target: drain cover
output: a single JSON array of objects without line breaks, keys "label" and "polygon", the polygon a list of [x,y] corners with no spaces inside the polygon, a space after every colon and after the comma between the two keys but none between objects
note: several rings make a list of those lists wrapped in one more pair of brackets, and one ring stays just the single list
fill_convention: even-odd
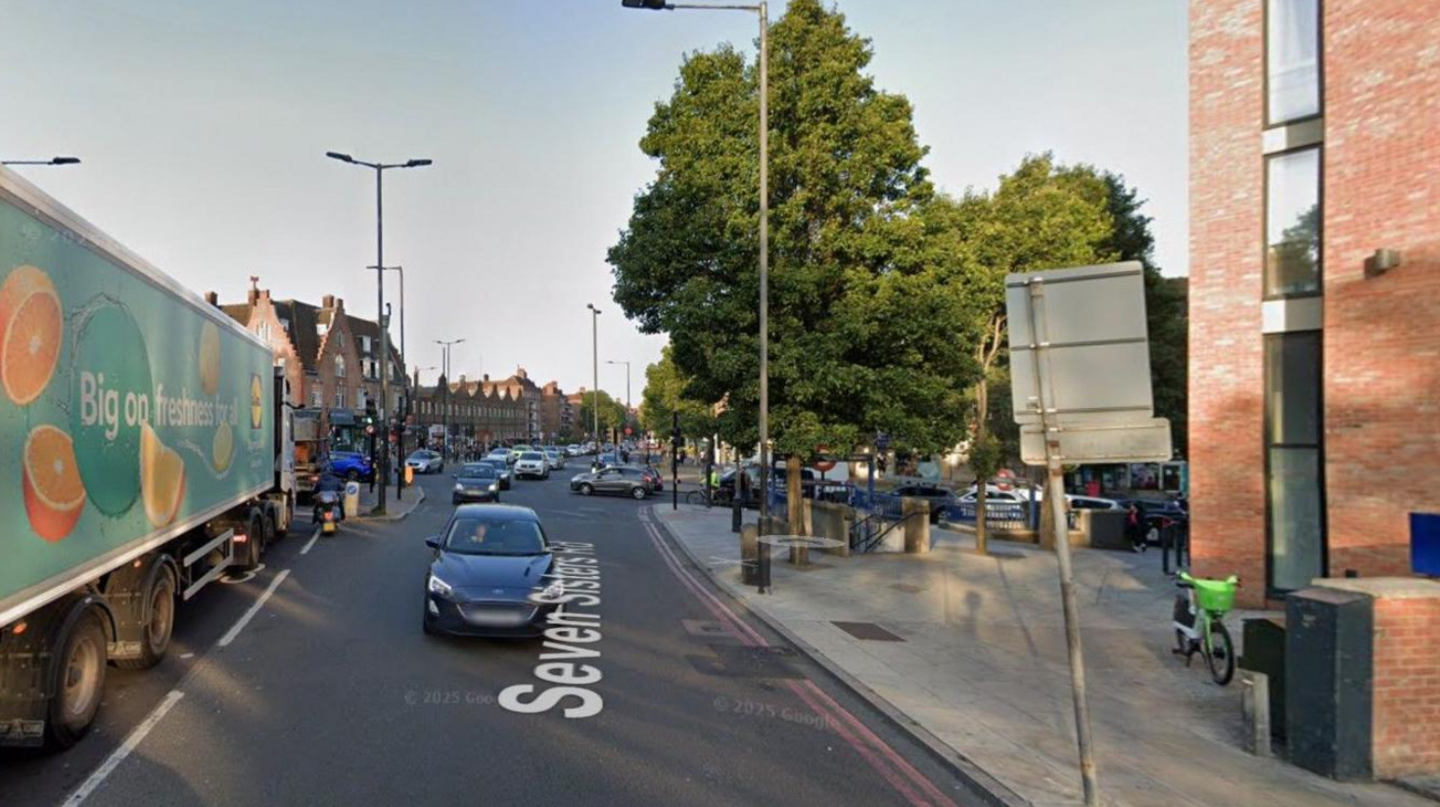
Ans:
[{"label": "drain cover", "polygon": [[741,646],[716,644],[710,646],[714,656],[686,656],[688,660],[696,670],[704,674],[724,677],[798,679],[804,677],[789,664],[788,659],[793,653],[788,648]]},{"label": "drain cover", "polygon": [[903,638],[887,630],[875,623],[861,622],[832,621],[832,624],[856,638],[861,640],[878,641],[903,642]]}]

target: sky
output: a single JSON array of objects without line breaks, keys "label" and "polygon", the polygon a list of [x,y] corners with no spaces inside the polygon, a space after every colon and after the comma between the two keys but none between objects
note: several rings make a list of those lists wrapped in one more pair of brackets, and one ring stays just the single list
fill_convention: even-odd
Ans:
[{"label": "sky", "polygon": [[[452,350],[453,375],[504,377],[523,365],[538,384],[555,378],[567,390],[592,386],[590,302],[599,308],[600,387],[624,400],[627,370],[604,362],[631,362],[631,398],[639,404],[646,365],[657,360],[666,337],[640,334],[609,298],[613,279],[604,257],[656,167],[637,147],[655,103],[670,96],[683,54],[731,42],[754,53],[755,18],[738,12],[651,12],[622,9],[618,0],[232,0],[5,0],[8,37],[0,56],[0,159],[80,156],[80,166],[20,168],[25,177],[199,294],[216,290],[223,301],[242,301],[252,274],[277,297],[312,301],[333,292],[359,317],[375,315],[375,197],[373,172],[324,158],[328,150],[383,163],[429,157],[433,167],[385,173],[385,264],[405,266],[408,361],[430,382],[441,359],[436,339],[466,339]],[[1174,0],[837,0],[852,29],[872,41],[877,86],[909,97],[934,182],[943,190],[990,189],[1028,153],[1051,151],[1063,162],[1085,162],[1122,174],[1147,200],[1163,272],[1187,274],[1187,3]],[[386,295],[395,301],[398,280],[390,273]]]}]

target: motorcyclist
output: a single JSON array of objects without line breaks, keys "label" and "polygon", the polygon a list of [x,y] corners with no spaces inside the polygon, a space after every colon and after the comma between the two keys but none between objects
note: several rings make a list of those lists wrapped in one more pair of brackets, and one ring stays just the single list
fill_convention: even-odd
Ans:
[{"label": "motorcyclist", "polygon": [[[325,508],[332,507],[338,503],[345,484],[343,479],[333,473],[330,469],[326,467],[316,484],[314,496],[314,505],[312,513],[312,523],[319,523]],[[337,508],[338,520],[343,520],[344,516],[342,508]]]}]

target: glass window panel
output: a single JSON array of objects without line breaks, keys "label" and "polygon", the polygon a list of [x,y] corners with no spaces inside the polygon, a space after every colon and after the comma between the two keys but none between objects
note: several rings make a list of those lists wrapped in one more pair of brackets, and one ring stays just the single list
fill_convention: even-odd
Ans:
[{"label": "glass window panel", "polygon": [[1266,336],[1266,388],[1269,423],[1268,442],[1273,445],[1278,444],[1316,446],[1320,441],[1320,332],[1300,332]]},{"label": "glass window panel", "polygon": [[1271,587],[1281,590],[1293,590],[1308,586],[1311,580],[1323,574],[1323,539],[1321,515],[1319,452],[1318,448],[1272,448],[1269,453],[1270,477],[1268,485],[1270,529],[1270,561]]},{"label": "glass window panel", "polygon": [[1271,125],[1315,115],[1320,112],[1319,42],[1319,15],[1318,0],[1268,0],[1267,29],[1268,36],[1267,49],[1268,118]]},{"label": "glass window panel", "polygon": [[1320,152],[1318,147],[1270,157],[1267,162],[1266,261],[1264,297],[1269,298],[1319,293],[1320,289]]}]

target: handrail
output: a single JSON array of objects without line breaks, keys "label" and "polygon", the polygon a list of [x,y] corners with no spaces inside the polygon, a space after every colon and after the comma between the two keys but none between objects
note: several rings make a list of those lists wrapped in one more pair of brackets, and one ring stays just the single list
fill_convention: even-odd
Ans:
[{"label": "handrail", "polygon": [[[852,531],[851,548],[861,553],[867,553],[871,551],[891,532],[897,528],[903,526],[908,519],[919,516],[929,517],[929,511],[913,511],[901,515],[892,521],[885,513],[873,513],[856,523]],[[877,521],[885,526],[871,534],[867,527],[865,537],[856,542],[855,535],[860,528]]]}]

